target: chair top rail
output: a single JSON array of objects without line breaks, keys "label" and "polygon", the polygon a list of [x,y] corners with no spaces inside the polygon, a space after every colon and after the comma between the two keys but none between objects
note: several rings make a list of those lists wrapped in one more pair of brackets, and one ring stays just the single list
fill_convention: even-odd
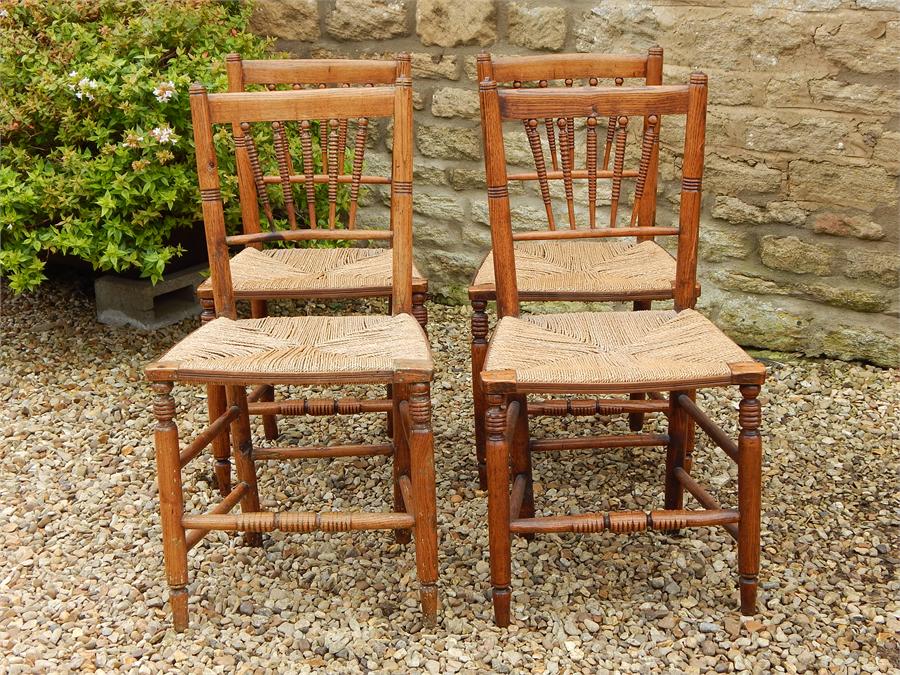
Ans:
[{"label": "chair top rail", "polygon": [[343,84],[390,84],[395,81],[398,71],[398,60],[375,61],[356,59],[274,59],[272,60],[241,60],[243,79],[245,84]]},{"label": "chair top rail", "polygon": [[391,117],[394,111],[394,87],[378,87],[374,88],[354,89],[342,88],[322,90],[307,90],[221,93],[208,95],[211,122],[239,124],[243,122],[280,122],[294,120],[346,119],[362,117]]},{"label": "chair top rail", "polygon": [[497,82],[555,80],[572,79],[589,77],[606,78],[622,77],[627,78],[644,78],[647,73],[647,55],[634,54],[622,55],[598,54],[561,54],[555,55],[504,57],[497,57],[490,59],[494,78]]},{"label": "chair top rail", "polygon": [[663,85],[665,86],[622,88],[574,87],[564,88],[500,89],[498,93],[501,118],[505,120],[519,120],[560,117],[564,118],[587,117],[592,115],[613,116],[637,116],[687,113],[689,85]]}]

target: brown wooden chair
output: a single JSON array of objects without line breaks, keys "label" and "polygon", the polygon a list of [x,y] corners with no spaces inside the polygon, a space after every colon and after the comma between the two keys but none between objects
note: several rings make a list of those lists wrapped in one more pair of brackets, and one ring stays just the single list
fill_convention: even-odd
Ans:
[{"label": "brown wooden chair", "polygon": [[[496,622],[506,626],[510,621],[511,535],[553,532],[631,532],[648,529],[669,530],[698,526],[723,526],[737,540],[741,612],[755,613],[760,533],[761,447],[759,394],[766,370],[693,308],[696,300],[696,255],[701,197],[707,92],[707,76],[695,72],[686,86],[615,88],[499,89],[495,80],[479,82],[499,322],[491,337],[481,378],[486,396],[487,464],[491,575]],[[673,310],[589,312],[520,316],[515,241],[530,240],[532,233],[513,233],[502,121],[533,123],[540,119],[587,118],[589,135],[592,118],[643,116],[650,120],[664,115],[685,117],[679,225],[655,227],[654,236],[676,237],[677,247]],[[667,449],[663,510],[536,516],[532,488],[531,452],[538,451],[665,445]],[[668,433],[529,440],[528,415],[533,412],[580,415],[609,414],[638,411],[668,415]],[[695,423],[738,464],[738,508],[724,508],[690,474]],[[697,387],[740,386],[739,438],[736,444],[695,403],[692,393]],[[566,400],[526,403],[528,394],[642,394],[668,390],[668,400]],[[579,230],[561,230],[541,233],[545,238],[646,236],[647,229],[628,226]],[[686,510],[683,501],[686,489],[704,509]]]},{"label": "brown wooden chair", "polygon": [[[344,90],[208,94],[199,84],[191,88],[191,106],[204,220],[211,265],[211,281],[217,318],[202,325],[145,370],[154,390],[155,435],[165,563],[176,630],[187,626],[187,552],[211,530],[243,531],[248,544],[260,545],[260,533],[275,530],[294,532],[394,529],[398,541],[406,542],[414,530],[421,600],[426,621],[436,621],[437,542],[430,389],[433,367],[426,335],[412,314],[412,95],[410,78],[398,78],[393,86],[348,91]],[[387,182],[391,187],[391,230],[294,229],[227,236],[213,132],[214,125],[230,125],[237,148],[248,149],[253,125],[298,124],[303,131],[309,119],[327,118],[331,130],[347,119],[362,127],[370,119],[389,118],[394,122],[393,161]],[[392,243],[391,316],[283,317],[237,319],[228,246],[281,241],[311,241],[337,236]],[[388,513],[294,512],[263,511],[258,493],[255,461],[372,455],[393,455],[393,511]],[[302,399],[268,403],[268,412],[304,414],[391,412],[396,422],[392,443],[255,449],[251,441],[246,387],[261,384],[326,386],[358,384],[393,385],[394,399]],[[237,481],[231,485],[229,457],[218,457],[217,476],[225,498],[204,515],[184,513],[182,469],[230,427]],[[188,444],[180,444],[171,392],[174,382],[224,386],[227,402],[224,411]],[[256,200],[249,189],[243,197]],[[239,504],[240,514],[229,513]]]},{"label": "brown wooden chair", "polygon": [[[524,238],[516,244],[516,272],[520,297],[527,301],[631,301],[635,310],[651,309],[652,300],[672,300],[676,266],[671,256],[650,237],[638,237],[637,242],[579,239],[580,228],[596,229],[599,204],[604,201],[598,194],[597,181],[611,185],[606,219],[614,225],[625,205],[623,181],[636,181],[635,199],[628,224],[633,227],[653,227],[656,215],[659,118],[642,120],[644,145],[634,158],[626,157],[626,135],[637,126],[626,116],[590,119],[582,168],[576,168],[576,148],[573,118],[528,120],[524,130],[536,170],[509,174],[507,179],[526,186],[537,185],[549,231],[570,232],[567,238],[546,239],[538,231],[533,238]],[[568,54],[495,58],[485,53],[477,58],[479,82],[488,78],[502,87],[547,87],[554,81],[573,86],[625,85],[627,81],[656,86],[662,83],[663,48],[651,47],[645,55]],[[486,303],[496,300],[493,254],[489,251],[468,290],[472,308],[472,378],[476,415],[475,439],[480,487],[486,489],[484,412],[486,402],[477,381],[485,358],[489,328]],[[587,218],[579,211],[574,188],[587,184]],[[628,416],[632,431],[642,429],[643,414],[635,411]],[[563,183],[562,209],[554,209],[553,187]],[[626,166],[637,161],[637,168]]]},{"label": "brown wooden chair", "polygon": [[[368,122],[357,126],[355,138],[348,137],[348,120],[337,120],[335,129],[330,129],[327,120],[311,120],[312,125],[318,124],[318,132],[302,135],[301,174],[295,173],[288,132],[284,127],[275,132],[274,152],[265,157],[251,136],[236,151],[237,175],[243,234],[257,234],[264,228],[274,232],[278,216],[292,229],[319,228],[332,230],[329,240],[353,240],[353,235],[339,236],[340,229],[355,230],[361,186],[386,184],[385,177],[363,174],[365,152],[370,130]],[[329,248],[302,247],[263,249],[259,243],[246,244],[232,259],[231,270],[236,301],[249,301],[252,318],[268,316],[267,299],[300,299],[335,300],[391,296],[391,253],[389,249],[353,247]],[[243,60],[237,53],[225,58],[229,91],[296,89],[373,87],[393,84],[398,78],[410,78],[410,56],[402,53],[392,60],[306,59]],[[274,388],[266,384],[249,393],[251,413],[262,413],[266,438],[273,441],[278,435],[276,416],[266,412],[274,400]],[[412,313],[425,329],[427,322],[427,282],[413,265]],[[204,322],[215,318],[212,283],[208,280],[197,288]],[[221,416],[226,401],[222,387],[210,386],[208,396],[210,420]],[[344,222],[337,215],[337,202],[346,197],[350,209]],[[217,439],[219,454],[227,452],[228,438]],[[327,194],[327,210],[317,209],[317,191],[320,205]],[[349,150],[351,170],[346,171]],[[273,197],[279,196],[281,211]],[[270,189],[281,195],[269,195]]]}]

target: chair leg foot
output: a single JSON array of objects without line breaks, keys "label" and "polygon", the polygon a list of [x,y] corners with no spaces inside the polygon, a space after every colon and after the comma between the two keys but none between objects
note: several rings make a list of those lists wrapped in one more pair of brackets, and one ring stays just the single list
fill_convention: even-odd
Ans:
[{"label": "chair leg foot", "polygon": [[173,626],[176,632],[184,632],[187,628],[189,623],[188,606],[188,593],[186,587],[174,587],[170,588],[169,602],[173,618]]},{"label": "chair leg foot", "polygon": [[511,592],[509,587],[494,587],[492,590],[492,598],[495,622],[499,627],[508,627],[510,623]]},{"label": "chair leg foot", "polygon": [[758,586],[757,577],[740,576],[739,580],[740,596],[740,610],[742,615],[747,616],[754,616],[757,612],[757,590]]},{"label": "chair leg foot", "polygon": [[437,624],[438,596],[437,585],[423,583],[420,588],[420,599],[424,621],[426,625],[433,626]]}]

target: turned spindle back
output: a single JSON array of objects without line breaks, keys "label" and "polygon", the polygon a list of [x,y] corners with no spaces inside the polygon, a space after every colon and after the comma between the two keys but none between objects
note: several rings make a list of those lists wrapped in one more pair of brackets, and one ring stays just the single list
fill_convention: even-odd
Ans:
[{"label": "turned spindle back", "polygon": [[[244,234],[250,234],[281,227],[317,229],[356,228],[361,185],[390,184],[389,177],[363,174],[365,153],[371,127],[369,118],[338,119],[323,117],[292,125],[276,120],[261,134],[272,152],[261,156],[261,145],[248,124],[234,130],[238,185],[241,197],[241,217]],[[354,89],[393,85],[401,78],[410,78],[410,55],[402,53],[393,60],[305,59],[244,60],[238,54],[229,54],[226,59],[229,92],[299,90],[341,88]],[[280,204],[274,205],[269,186],[278,186]],[[338,211],[347,211],[344,218],[339,217]]]},{"label": "turned spindle back", "polygon": [[[201,85],[191,86],[191,107],[201,196],[217,316],[236,317],[229,265],[229,246],[260,246],[267,242],[330,240],[373,240],[386,242],[393,248],[393,279],[392,306],[394,313],[410,313],[412,304],[412,85],[409,77],[399,76],[392,85],[355,88],[292,89],[285,91],[274,91],[208,94]],[[356,147],[364,146],[364,132],[367,120],[389,119],[393,125],[392,165],[388,176],[378,177],[378,182],[391,185],[391,229],[334,228],[335,200],[330,199],[326,228],[312,222],[301,223],[297,213],[293,213],[293,184],[305,183],[308,189],[319,183],[326,183],[330,198],[339,185],[350,184],[351,197],[362,182],[361,162],[355,163],[350,176],[339,174],[336,161],[329,161],[327,175],[295,174],[287,137],[290,131],[297,131],[303,146],[304,168],[311,167],[312,121],[326,119],[332,158],[337,156],[338,134],[343,125],[356,125]],[[243,180],[239,177],[241,203],[260,204],[268,220],[275,226],[272,204],[268,199],[268,184],[278,182],[282,186],[289,227],[252,231],[232,236],[226,236],[220,178],[214,138],[214,125],[228,125],[231,130],[238,156],[245,155]],[[260,170],[258,141],[268,131],[277,156],[280,176],[268,176]]]},{"label": "turned spindle back", "polygon": [[[592,229],[598,225],[598,181],[609,181],[608,224],[612,227],[618,225],[623,197],[623,179],[635,179],[633,204],[627,225],[649,227],[655,222],[659,131],[661,121],[658,115],[643,117],[638,168],[627,168],[626,147],[629,133],[636,125],[626,116],[608,116],[591,115],[582,121],[572,117],[546,117],[521,120],[536,171],[509,174],[509,180],[537,183],[546,216],[547,229],[567,228],[574,230],[584,225]],[[493,58],[486,53],[478,56],[478,81],[493,80],[501,87],[524,88],[625,86],[627,81],[652,86],[662,84],[663,49],[652,46],[645,55],[570,54]],[[575,188],[587,182],[587,217],[577,214]],[[561,214],[554,209],[552,184],[562,181],[565,209]],[[584,141],[576,142],[582,122],[584,126]],[[578,146],[584,147],[584,151],[575,151]]]},{"label": "turned spindle back", "polygon": [[[674,295],[676,308],[692,307],[696,299],[696,257],[704,147],[707,92],[707,77],[701,73],[693,73],[689,85],[602,88],[594,85],[575,87],[500,88],[495,80],[486,77],[479,82],[487,186],[499,315],[518,315],[518,292],[516,286],[514,240],[593,238],[634,236],[643,239],[649,230],[656,236],[678,236],[677,275]],[[615,118],[619,127],[627,127],[629,119],[643,117],[647,123],[640,157],[653,157],[658,137],[655,129],[663,116],[681,116],[685,120],[679,224],[678,228],[634,225],[640,214],[641,191],[649,181],[649,169],[636,172],[635,200],[630,223],[620,227],[616,215],[621,192],[623,153],[617,148],[623,137],[616,135],[609,227],[598,227],[592,218],[587,228],[576,228],[572,185],[575,177],[570,151],[569,120],[585,118],[589,161],[582,174],[588,181],[589,208],[594,209],[596,195],[590,191],[601,171],[597,154],[596,120]],[[513,233],[508,182],[515,176],[508,174],[503,122],[523,123],[533,139],[535,131],[545,119],[556,120],[560,130],[560,159],[570,228]],[[550,198],[549,171],[538,162],[537,179],[546,204]],[[531,145],[540,160],[541,143],[535,140]],[[552,224],[551,207],[546,209]],[[653,166],[649,159],[643,165]]]}]

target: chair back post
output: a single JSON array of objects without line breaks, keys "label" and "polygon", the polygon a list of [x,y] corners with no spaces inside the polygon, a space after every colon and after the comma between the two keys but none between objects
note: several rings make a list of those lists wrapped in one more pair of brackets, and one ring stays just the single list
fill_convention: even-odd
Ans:
[{"label": "chair back post", "polygon": [[499,317],[519,315],[519,301],[515,268],[515,257],[511,223],[506,161],[497,83],[489,77],[490,57],[481,53],[478,57],[480,103],[483,138],[483,149],[486,173],[489,214],[495,273],[497,310]]},{"label": "chair back post", "polygon": [[412,313],[412,253],[413,247],[412,224],[412,186],[413,172],[412,159],[413,145],[412,94],[412,80],[407,76],[399,75],[395,83],[393,121],[393,135],[391,190],[391,227],[393,234],[392,248],[393,262],[392,310],[393,314]]},{"label": "chair back post", "polygon": [[674,300],[676,309],[693,308],[696,302],[696,271],[704,160],[706,117],[708,92],[707,75],[695,71],[690,77],[683,157],[681,197],[679,216],[679,229]]},{"label": "chair back post", "polygon": [[195,83],[190,89],[190,105],[198,175],[206,240],[210,266],[216,315],[236,319],[237,315],[230,270],[228,247],[226,243],[226,235],[224,213],[217,159],[213,137],[212,121],[207,93],[204,87]]},{"label": "chair back post", "polygon": [[[638,225],[642,227],[650,227],[655,226],[657,201],[659,146],[658,142],[653,144],[650,159],[647,168],[643,197],[639,206],[638,215]],[[663,80],[663,48],[659,46],[653,46],[648,49],[645,85],[652,86],[662,85]],[[638,242],[653,240],[652,236],[638,237]],[[643,129],[645,135],[648,129],[648,119],[645,115]],[[662,120],[658,120],[656,127],[656,137],[659,138],[659,128]]]},{"label": "chair back post", "polygon": [[[232,133],[235,140],[235,152],[236,172],[240,202],[242,229],[245,234],[260,233],[260,217],[257,190],[254,181],[251,162],[246,148],[243,144],[243,131],[238,123],[233,123],[232,128]],[[226,57],[226,69],[228,88],[228,92],[237,92],[244,91],[245,86],[244,81],[242,57],[236,53],[229,53]],[[257,243],[247,245],[258,249],[262,248],[262,244]]]}]

